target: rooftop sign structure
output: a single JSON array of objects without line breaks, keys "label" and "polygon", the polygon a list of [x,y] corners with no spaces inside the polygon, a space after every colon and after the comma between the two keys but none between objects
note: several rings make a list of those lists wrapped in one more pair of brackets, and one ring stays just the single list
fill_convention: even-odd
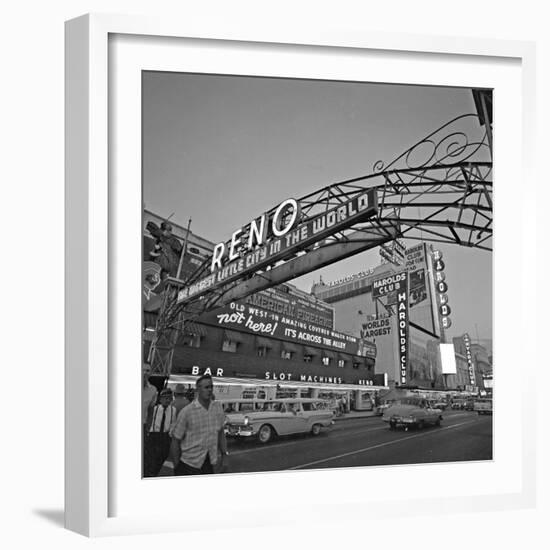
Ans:
[{"label": "rooftop sign structure", "polygon": [[[390,163],[376,162],[372,173],[332,184],[298,199],[289,198],[233,233],[229,241],[216,245],[213,255],[185,280],[167,279],[171,286],[165,293],[164,305],[157,324],[157,332],[181,329],[186,321],[198,315],[263,290],[296,278],[343,259],[398,239],[453,244],[487,250],[492,250],[492,151],[488,126],[479,128],[477,114],[466,114],[453,119],[412,146]],[[173,346],[166,344],[168,357]]]}]

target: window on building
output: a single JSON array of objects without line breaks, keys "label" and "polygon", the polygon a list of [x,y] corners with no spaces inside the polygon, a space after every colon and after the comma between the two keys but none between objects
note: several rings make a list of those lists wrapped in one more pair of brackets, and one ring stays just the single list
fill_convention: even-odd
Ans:
[{"label": "window on building", "polygon": [[311,355],[304,355],[303,360],[304,358],[304,362],[309,363],[311,363],[313,358],[313,356]]},{"label": "window on building", "polygon": [[329,366],[330,362],[330,358],[325,356],[323,357],[322,358],[322,364],[325,366]]},{"label": "window on building", "polygon": [[184,334],[183,337],[182,345],[195,348],[199,348],[201,343],[201,336],[199,335],[188,334]]},{"label": "window on building", "polygon": [[228,352],[235,353],[237,352],[238,344],[237,342],[226,339],[224,339],[222,345],[222,351]]},{"label": "window on building", "polygon": [[337,363],[338,367],[343,368],[345,365],[345,361],[343,359],[339,359]]},{"label": "window on building", "polygon": [[355,361],[352,363],[352,367],[355,369],[358,369],[360,365],[360,363]]},{"label": "window on building", "polygon": [[281,358],[284,360],[291,360],[292,358],[292,353],[291,351],[283,350],[281,352]]},{"label": "window on building", "polygon": [[260,357],[267,357],[268,352],[268,348],[264,346],[261,346],[257,348],[257,356]]}]

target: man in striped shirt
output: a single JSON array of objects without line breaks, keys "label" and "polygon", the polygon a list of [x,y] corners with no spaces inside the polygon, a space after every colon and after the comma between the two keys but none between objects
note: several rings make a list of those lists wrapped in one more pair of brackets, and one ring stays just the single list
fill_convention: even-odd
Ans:
[{"label": "man in striped shirt", "polygon": [[220,470],[227,454],[227,449],[223,426],[225,417],[221,404],[213,399],[213,384],[211,376],[203,375],[196,382],[196,397],[194,401],[181,410],[171,431],[172,437],[171,452],[175,475],[210,474]]}]

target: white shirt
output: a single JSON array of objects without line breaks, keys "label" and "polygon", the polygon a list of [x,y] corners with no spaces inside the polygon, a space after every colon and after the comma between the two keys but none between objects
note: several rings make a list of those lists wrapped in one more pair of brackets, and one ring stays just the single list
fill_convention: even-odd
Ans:
[{"label": "white shirt", "polygon": [[155,386],[147,382],[146,386],[142,388],[142,421],[144,425],[147,421],[149,407],[151,407],[155,404],[157,396],[157,390]]},{"label": "white shirt", "polygon": [[[161,427],[164,408],[161,404],[154,406],[151,426],[149,432],[161,432]],[[166,412],[163,433],[169,432],[172,425],[176,419],[176,410],[174,406],[170,405],[166,408]]]}]

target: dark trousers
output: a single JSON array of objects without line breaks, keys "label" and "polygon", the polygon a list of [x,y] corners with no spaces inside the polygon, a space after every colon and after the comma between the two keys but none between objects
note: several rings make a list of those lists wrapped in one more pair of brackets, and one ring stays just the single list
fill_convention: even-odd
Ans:
[{"label": "dark trousers", "polygon": [[213,474],[213,468],[208,454],[207,454],[204,462],[200,468],[196,468],[189,465],[181,461],[175,466],[174,472],[176,476],[192,475],[209,474]]},{"label": "dark trousers", "polygon": [[144,466],[144,477],[153,477],[158,476],[163,465],[169,455],[171,439],[168,433],[161,433],[153,432],[148,434],[145,439]]}]

